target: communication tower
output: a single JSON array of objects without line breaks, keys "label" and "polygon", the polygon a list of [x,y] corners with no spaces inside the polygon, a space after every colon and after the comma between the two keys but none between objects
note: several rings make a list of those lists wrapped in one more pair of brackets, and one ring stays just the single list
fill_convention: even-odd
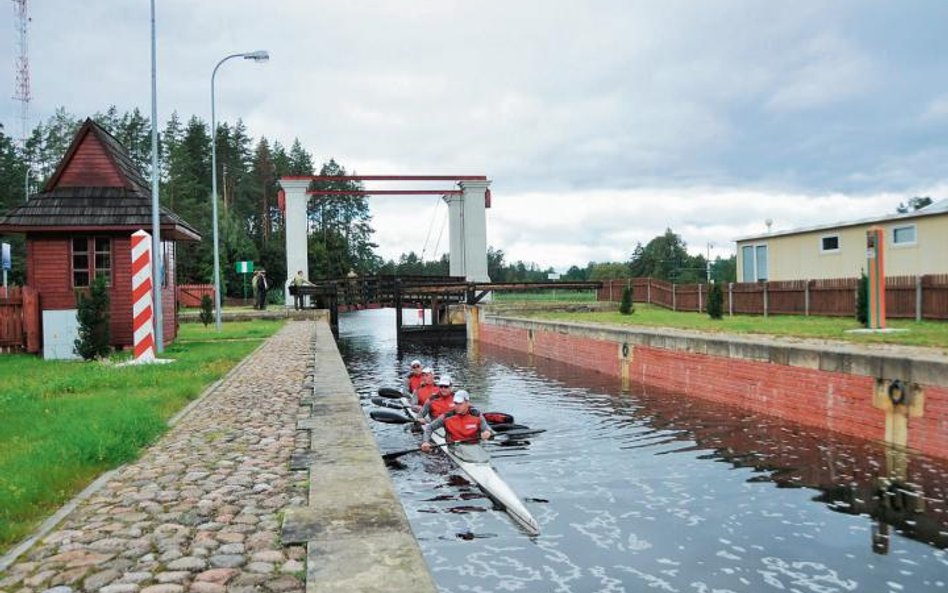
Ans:
[{"label": "communication tower", "polygon": [[15,88],[13,99],[20,102],[20,115],[21,139],[23,154],[26,161],[26,172],[24,184],[25,196],[28,200],[30,187],[30,164],[26,149],[29,132],[29,105],[31,98],[31,90],[28,45],[28,26],[30,21],[27,0],[13,0],[15,16],[14,24],[17,34],[17,50],[15,58],[15,69],[16,73]]}]

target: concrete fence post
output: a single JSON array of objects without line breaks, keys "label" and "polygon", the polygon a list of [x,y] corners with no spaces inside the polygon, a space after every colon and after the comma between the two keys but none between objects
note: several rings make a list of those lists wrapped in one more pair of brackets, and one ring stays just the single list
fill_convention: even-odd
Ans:
[{"label": "concrete fence post", "polygon": [[673,311],[677,311],[677,304],[676,285],[672,283],[672,307]]},{"label": "concrete fence post", "polygon": [[763,313],[765,318],[768,317],[769,312],[768,293],[768,282],[765,281],[763,284]]},{"label": "concrete fence post", "polygon": [[699,313],[703,311],[703,294],[702,296],[703,285],[699,283],[698,286],[698,311]]},{"label": "concrete fence post", "polygon": [[921,275],[917,275],[915,279],[916,291],[915,299],[916,319],[917,322],[922,321],[923,315],[923,284]]},{"label": "concrete fence post", "polygon": [[652,278],[648,276],[647,283],[647,303],[651,305],[651,294]]},{"label": "concrete fence post", "polygon": [[734,283],[729,281],[728,286],[728,305],[729,317],[733,317],[734,312],[733,301],[733,289]]},{"label": "concrete fence post", "polygon": [[804,293],[805,299],[805,316],[810,316],[810,280],[805,280],[805,289]]}]

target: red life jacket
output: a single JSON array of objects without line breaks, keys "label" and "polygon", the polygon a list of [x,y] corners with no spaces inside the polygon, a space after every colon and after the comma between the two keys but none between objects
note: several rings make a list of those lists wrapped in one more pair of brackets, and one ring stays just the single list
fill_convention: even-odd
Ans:
[{"label": "red life jacket", "polygon": [[454,408],[453,396],[447,396],[445,397],[431,397],[429,409],[431,418],[435,419]]},{"label": "red life jacket", "polygon": [[439,391],[438,387],[432,384],[428,384],[419,386],[415,393],[418,401],[418,405],[423,406],[433,395]]},{"label": "red life jacket", "polygon": [[470,411],[466,414],[459,414],[454,411],[449,411],[445,417],[444,422],[445,430],[448,441],[476,442],[479,438],[480,428],[480,417],[474,412]]},{"label": "red life jacket", "polygon": [[413,392],[421,385],[422,376],[420,373],[416,375],[414,374],[409,374],[407,381],[408,389],[410,393]]}]

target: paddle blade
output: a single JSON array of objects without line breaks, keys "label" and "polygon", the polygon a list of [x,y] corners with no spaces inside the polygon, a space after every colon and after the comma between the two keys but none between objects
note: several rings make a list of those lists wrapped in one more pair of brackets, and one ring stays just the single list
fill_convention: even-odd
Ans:
[{"label": "paddle blade", "polygon": [[513,430],[502,433],[498,436],[502,436],[506,442],[522,440],[523,439],[540,434],[546,431],[546,429],[522,429],[520,430]]},{"label": "paddle blade", "polygon": [[402,403],[382,398],[383,397],[372,397],[371,402],[376,405],[381,407],[401,410],[406,409]]},{"label": "paddle blade", "polygon": [[490,427],[493,432],[498,433],[504,433],[510,431],[524,430],[528,430],[531,428],[526,425],[510,423],[503,423],[499,424],[491,424]]},{"label": "paddle blade", "polygon": [[483,416],[489,424],[509,424],[515,422],[514,417],[512,415],[500,412],[484,412]]},{"label": "paddle blade", "polygon": [[370,416],[373,420],[384,423],[397,424],[405,424],[414,422],[415,421],[411,418],[393,410],[383,409],[385,410],[374,410],[370,411]]},{"label": "paddle blade", "polygon": [[392,388],[384,387],[378,388],[378,394],[379,396],[391,399],[398,399],[405,396],[400,390]]},{"label": "paddle blade", "polygon": [[390,461],[402,456],[413,453],[420,452],[420,448],[414,448],[405,450],[386,453],[382,455],[383,460]]}]

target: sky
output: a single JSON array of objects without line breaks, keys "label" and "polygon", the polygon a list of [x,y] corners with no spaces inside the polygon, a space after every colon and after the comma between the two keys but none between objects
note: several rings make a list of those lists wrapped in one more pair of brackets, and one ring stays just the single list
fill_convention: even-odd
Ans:
[{"label": "sky", "polygon": [[[727,257],[735,251],[734,238],[764,232],[768,218],[774,231],[887,214],[914,195],[948,198],[948,1],[669,0],[347,0],[157,0],[158,117],[164,123],[173,111],[210,120],[210,77],[216,62],[229,54],[265,49],[272,57],[265,65],[235,59],[222,66],[216,78],[217,121],[243,119],[252,134],[289,143],[296,137],[321,162],[333,158],[356,174],[483,174],[492,180],[492,208],[487,211],[488,244],[504,251],[507,261],[521,260],[561,271],[593,261],[625,261],[636,247],[670,228],[683,237],[692,253]],[[59,105],[81,118],[111,106],[150,112],[150,4],[144,0],[30,0],[31,123],[48,118]],[[388,259],[410,250],[432,259],[447,249],[446,208],[435,196],[370,198],[380,255]],[[20,129],[15,93],[13,3],[6,3],[0,25],[0,121],[10,133]]]}]

